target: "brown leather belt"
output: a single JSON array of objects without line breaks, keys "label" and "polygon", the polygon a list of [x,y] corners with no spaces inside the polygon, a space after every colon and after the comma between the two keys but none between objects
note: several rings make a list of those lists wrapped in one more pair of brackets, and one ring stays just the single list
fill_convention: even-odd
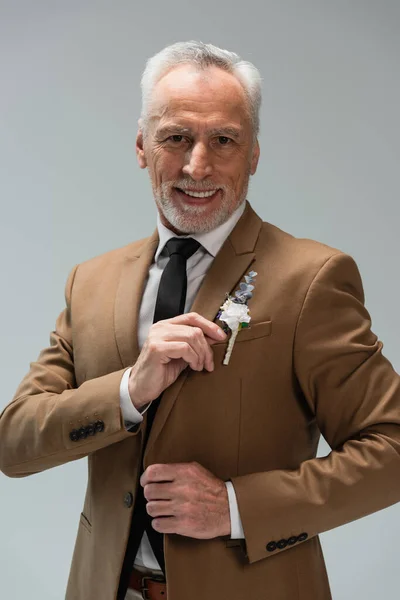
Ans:
[{"label": "brown leather belt", "polygon": [[167,588],[165,578],[156,575],[148,576],[134,568],[132,569],[128,587],[137,591],[142,594],[143,598],[146,600],[167,600]]}]

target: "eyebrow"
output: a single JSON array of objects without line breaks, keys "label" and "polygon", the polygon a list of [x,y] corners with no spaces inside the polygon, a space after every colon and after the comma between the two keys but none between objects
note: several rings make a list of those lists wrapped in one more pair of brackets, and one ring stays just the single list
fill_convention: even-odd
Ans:
[{"label": "eyebrow", "polygon": [[[179,135],[192,135],[193,131],[189,128],[176,125],[168,125],[160,128],[157,132],[157,136],[162,137],[167,136],[172,134]],[[241,136],[241,132],[239,129],[232,127],[222,127],[220,128],[213,128],[206,131],[208,135],[214,136],[215,135],[231,137],[238,140]]]}]

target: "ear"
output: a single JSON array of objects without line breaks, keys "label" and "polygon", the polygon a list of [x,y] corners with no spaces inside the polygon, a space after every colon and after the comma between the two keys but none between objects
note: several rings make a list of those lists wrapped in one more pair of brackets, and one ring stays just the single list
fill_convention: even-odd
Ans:
[{"label": "ear", "polygon": [[250,171],[251,175],[254,175],[257,169],[257,167],[260,155],[260,148],[259,143],[257,138],[255,145],[254,143],[254,145],[252,157],[251,162],[251,169]]},{"label": "ear", "polygon": [[143,133],[139,122],[139,128],[137,133],[136,144],[136,152],[138,163],[140,167],[140,168],[144,169],[147,167],[147,163],[145,155],[144,148]]}]

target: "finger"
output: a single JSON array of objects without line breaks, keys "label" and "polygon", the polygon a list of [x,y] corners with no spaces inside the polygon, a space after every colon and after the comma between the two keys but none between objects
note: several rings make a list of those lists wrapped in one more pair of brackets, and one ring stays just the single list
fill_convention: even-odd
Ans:
[{"label": "finger", "polygon": [[160,533],[167,534],[176,534],[192,538],[201,539],[210,539],[214,537],[207,532],[208,531],[199,533],[196,528],[195,528],[180,517],[174,516],[163,516],[152,519],[151,526]]},{"label": "finger", "polygon": [[175,480],[177,476],[179,468],[181,463],[174,463],[170,464],[166,463],[154,463],[156,464],[149,465],[145,471],[142,474],[140,478],[140,483],[143,487],[148,484],[154,482],[168,481],[171,482]]},{"label": "finger", "polygon": [[[210,346],[226,341],[228,339],[228,335],[224,333],[225,337],[226,338],[222,339],[215,340],[206,336],[205,337],[205,338],[207,342]],[[222,328],[221,331],[223,331]]]},{"label": "finger", "polygon": [[213,371],[213,353],[210,347],[210,343],[215,344],[216,340],[205,336],[203,331],[200,327],[174,324],[167,326],[164,324],[162,332],[160,328],[159,336],[163,338],[164,341],[185,341],[190,344],[193,349],[197,354],[199,358],[198,370],[205,368],[209,371]]},{"label": "finger", "polygon": [[[187,336],[187,331],[197,326],[172,323],[172,327],[165,327],[170,324],[168,320],[163,321],[159,321],[151,326],[153,328],[158,329],[162,324],[163,328],[157,335],[165,340],[186,340]],[[215,339],[210,337],[203,332],[203,336],[209,346],[226,340],[227,336],[220,327],[222,332],[225,337],[222,339]]]},{"label": "finger", "polygon": [[157,350],[161,357],[162,362],[166,363],[173,359],[184,359],[187,364],[194,370],[199,371],[203,369],[202,359],[189,342],[183,341],[160,341],[157,345]]},{"label": "finger", "polygon": [[205,361],[208,351],[203,332],[200,327],[172,324],[164,324],[163,328],[158,334],[162,341],[187,342],[193,349],[198,357],[198,370],[203,370]]},{"label": "finger", "polygon": [[180,522],[178,518],[174,516],[167,517],[161,517],[153,519],[152,520],[151,524],[153,528],[160,533],[170,534],[175,533],[179,533],[180,527]]},{"label": "finger", "polygon": [[213,353],[209,345],[206,340],[203,332],[201,328],[196,326],[192,327],[187,327],[189,338],[189,342],[198,355],[199,357],[199,366],[200,370],[205,368],[210,372],[213,368]]},{"label": "finger", "polygon": [[172,491],[170,482],[163,482],[161,483],[149,483],[145,484],[144,489],[144,496],[148,501],[153,500],[172,500]]},{"label": "finger", "polygon": [[168,322],[186,325],[196,326],[201,328],[204,334],[216,341],[224,341],[227,337],[225,333],[220,326],[207,319],[201,315],[195,312],[185,313],[186,314],[179,315],[167,320]]},{"label": "finger", "polygon": [[182,360],[194,370],[201,370],[201,358],[188,341],[182,340],[154,340],[148,340],[148,349],[155,363],[167,364],[172,360]]},{"label": "finger", "polygon": [[171,500],[167,501],[161,500],[163,501],[151,501],[147,502],[146,506],[146,510],[149,515],[153,517],[157,517],[164,516],[162,517],[171,516],[175,516],[172,505]]},{"label": "finger", "polygon": [[[206,368],[209,372],[213,371],[214,367],[214,355],[212,350],[211,349],[209,341],[212,338],[206,338],[206,337],[203,333],[201,340],[203,348],[204,356],[204,368]],[[214,343],[214,340],[211,341]]]}]

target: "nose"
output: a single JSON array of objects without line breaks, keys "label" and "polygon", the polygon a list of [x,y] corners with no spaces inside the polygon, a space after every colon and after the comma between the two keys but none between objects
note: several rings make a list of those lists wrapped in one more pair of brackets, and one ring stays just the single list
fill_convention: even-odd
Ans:
[{"label": "nose", "polygon": [[199,181],[212,174],[212,167],[208,149],[203,143],[196,143],[188,153],[187,163],[183,166],[183,173],[190,176],[194,180]]}]

